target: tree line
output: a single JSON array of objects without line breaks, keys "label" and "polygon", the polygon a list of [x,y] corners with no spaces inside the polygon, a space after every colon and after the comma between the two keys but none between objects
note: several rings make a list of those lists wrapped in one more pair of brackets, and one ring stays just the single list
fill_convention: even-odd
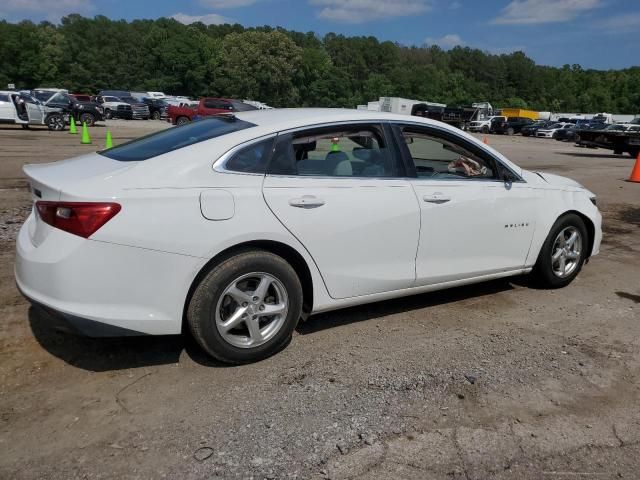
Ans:
[{"label": "tree line", "polygon": [[436,46],[406,46],[372,37],[348,37],[333,33],[320,37],[312,32],[304,33],[270,27],[246,28],[241,25],[206,25],[199,23],[184,25],[173,19],[123,21],[100,16],[87,18],[75,14],[62,18],[61,24],[0,21],[0,88],[11,82],[18,88],[53,86],[90,94],[104,88],[163,92],[176,95],[232,97],[259,100],[277,107],[294,106],[350,107],[385,96],[396,96],[459,105],[489,100],[494,106],[529,108],[542,111],[640,113],[640,67],[605,71],[585,69],[576,64],[559,68],[537,65],[521,51],[498,55],[466,47],[457,47],[446,51]]}]

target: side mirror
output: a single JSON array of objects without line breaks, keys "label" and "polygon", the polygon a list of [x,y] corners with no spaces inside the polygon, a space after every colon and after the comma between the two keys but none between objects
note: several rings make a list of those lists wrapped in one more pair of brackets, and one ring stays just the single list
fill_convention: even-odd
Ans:
[{"label": "side mirror", "polygon": [[505,168],[502,168],[501,176],[504,183],[505,187],[507,190],[511,189],[512,185],[513,182],[517,180],[517,179],[513,173],[509,170]]}]

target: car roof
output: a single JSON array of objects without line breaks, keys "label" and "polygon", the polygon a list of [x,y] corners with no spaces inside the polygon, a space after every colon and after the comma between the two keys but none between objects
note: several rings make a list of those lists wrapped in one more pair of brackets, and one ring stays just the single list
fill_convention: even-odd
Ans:
[{"label": "car roof", "polygon": [[280,131],[295,128],[316,125],[326,123],[332,123],[346,121],[395,121],[421,123],[442,127],[460,132],[459,130],[442,123],[423,117],[362,110],[330,108],[284,108],[286,109],[255,110],[234,113],[237,118],[253,123],[261,127],[268,127],[274,131]]}]

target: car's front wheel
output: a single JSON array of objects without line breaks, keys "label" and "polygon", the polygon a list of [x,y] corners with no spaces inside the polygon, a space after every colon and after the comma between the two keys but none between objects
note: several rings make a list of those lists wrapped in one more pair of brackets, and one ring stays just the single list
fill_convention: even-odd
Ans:
[{"label": "car's front wheel", "polygon": [[54,131],[60,131],[64,130],[65,124],[64,117],[60,114],[55,113],[51,114],[47,117],[45,122],[49,130]]},{"label": "car's front wheel", "polygon": [[260,360],[270,356],[282,349],[289,341],[300,317],[302,309],[302,287],[295,270],[282,258],[269,252],[257,250],[240,253],[225,260],[208,272],[194,290],[187,312],[187,320],[194,338],[205,351],[218,360],[229,363],[246,363]]},{"label": "car's front wheel", "polygon": [[161,115],[160,111],[154,111],[152,114],[152,119],[155,120],[159,120],[161,119]]},{"label": "car's front wheel", "polygon": [[533,271],[534,276],[541,286],[547,288],[560,288],[570,284],[580,271],[588,254],[588,234],[583,220],[575,214],[568,214],[559,218],[552,227],[548,236],[544,243]]}]

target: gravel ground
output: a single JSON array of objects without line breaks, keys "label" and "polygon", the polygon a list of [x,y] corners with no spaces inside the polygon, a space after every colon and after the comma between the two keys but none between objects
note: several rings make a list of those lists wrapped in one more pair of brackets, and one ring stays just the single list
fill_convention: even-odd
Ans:
[{"label": "gravel ground", "polygon": [[[106,128],[94,127],[92,146],[79,146],[79,138],[63,133],[0,127],[0,312],[0,478],[23,479],[193,479],[236,478],[367,479],[390,478],[425,479],[514,479],[637,478],[640,465],[640,261],[640,185],[625,182],[633,163],[629,157],[613,156],[602,150],[585,150],[551,140],[489,136],[489,143],[522,166],[570,176],[597,193],[606,226],[602,251],[569,287],[555,291],[535,290],[521,277],[384,302],[316,316],[299,326],[291,344],[280,354],[256,364],[229,368],[212,362],[186,337],[87,339],[58,331],[56,321],[25,303],[13,284],[13,243],[20,223],[30,211],[30,198],[19,168],[25,163],[53,161],[101,148]],[[116,144],[165,126],[165,122],[108,122]]]}]

